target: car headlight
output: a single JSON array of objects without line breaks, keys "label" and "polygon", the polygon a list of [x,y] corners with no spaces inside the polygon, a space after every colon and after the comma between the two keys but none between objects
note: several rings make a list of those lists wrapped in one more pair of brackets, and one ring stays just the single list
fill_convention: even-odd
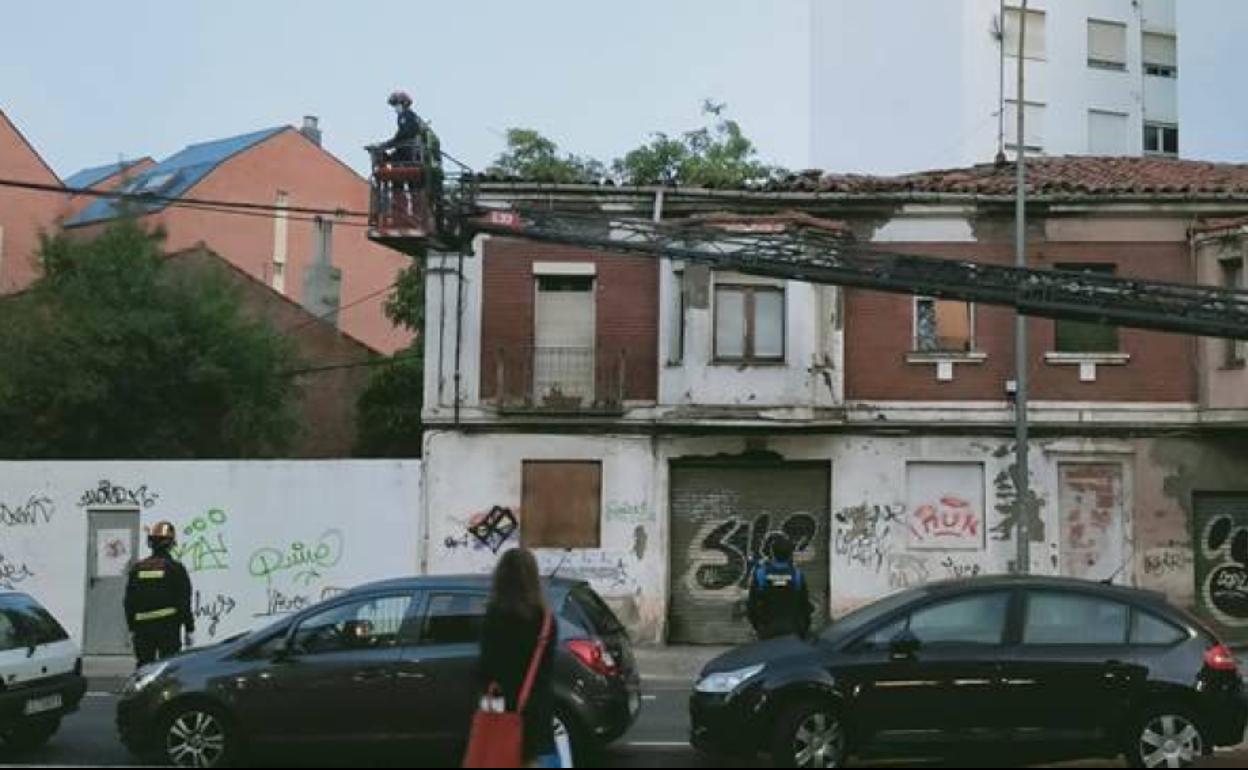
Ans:
[{"label": "car headlight", "polygon": [[160,662],[139,668],[127,681],[123,691],[127,694],[135,694],[145,689],[151,684],[165,671],[169,664],[168,662]]},{"label": "car headlight", "polygon": [[729,694],[763,671],[765,664],[760,664],[733,671],[710,674],[699,681],[695,688],[696,692],[707,694]]}]

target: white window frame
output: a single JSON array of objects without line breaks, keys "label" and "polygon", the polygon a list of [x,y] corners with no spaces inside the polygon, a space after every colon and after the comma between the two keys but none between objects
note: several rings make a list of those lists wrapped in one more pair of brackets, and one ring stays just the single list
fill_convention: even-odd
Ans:
[{"label": "white window frame", "polygon": [[289,226],[288,209],[290,196],[286,190],[278,190],[275,196],[275,206],[277,210],[274,217],[273,269],[271,285],[274,290],[284,294],[286,289],[286,267],[288,259],[289,239]]},{"label": "white window frame", "polygon": [[[1177,35],[1155,32],[1144,32],[1142,39],[1142,62],[1145,75],[1173,79],[1177,79]],[[1150,35],[1159,38],[1167,38],[1173,41],[1176,55],[1173,62],[1151,61],[1148,55],[1147,39]]]},{"label": "white window frame", "polygon": [[[783,365],[787,362],[788,346],[787,342],[789,301],[786,282],[767,279],[758,280],[736,275],[716,276],[712,289],[711,300],[713,309],[711,329],[712,359],[714,363],[744,366],[770,366]],[[752,328],[753,293],[760,290],[779,293],[781,300],[781,351],[779,356],[758,357],[754,354]],[[718,350],[719,294],[721,289],[749,291],[750,300],[744,303],[743,312],[746,325],[744,331],[742,356],[724,356]]]},{"label": "white window frame", "polygon": [[[1145,121],[1143,129],[1143,151],[1145,155],[1165,157],[1178,157],[1179,137],[1179,126],[1174,123],[1170,123],[1154,121]],[[1165,150],[1165,134],[1166,130],[1173,130],[1175,134],[1176,151],[1170,152]],[[1156,150],[1149,147],[1148,134],[1150,128],[1158,129],[1159,144]]]}]

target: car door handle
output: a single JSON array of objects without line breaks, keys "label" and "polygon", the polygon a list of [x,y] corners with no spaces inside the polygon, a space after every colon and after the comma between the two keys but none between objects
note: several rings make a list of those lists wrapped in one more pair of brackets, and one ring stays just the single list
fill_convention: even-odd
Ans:
[{"label": "car door handle", "polygon": [[426,679],[428,677],[425,673],[418,671],[399,671],[396,675],[397,678],[401,680],[413,680],[417,681]]},{"label": "car door handle", "polygon": [[369,682],[384,679],[391,678],[392,673],[385,669],[364,669],[355,672],[352,677],[352,680],[358,683]]}]

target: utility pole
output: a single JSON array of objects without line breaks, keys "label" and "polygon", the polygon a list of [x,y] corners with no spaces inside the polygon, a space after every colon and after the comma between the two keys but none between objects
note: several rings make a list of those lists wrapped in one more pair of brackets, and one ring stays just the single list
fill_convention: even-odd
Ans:
[{"label": "utility pole", "polygon": [[[1029,485],[1028,438],[1028,362],[1027,317],[1015,310],[1016,354],[1015,430],[1016,436],[1015,513],[1017,546],[1016,569],[1017,574],[1027,574],[1030,570],[1030,514],[1028,510]],[[1016,266],[1026,268],[1025,171],[1025,107],[1024,88],[1027,0],[1022,0],[1019,17],[1017,69],[1016,190],[1016,217],[1015,228]]]}]

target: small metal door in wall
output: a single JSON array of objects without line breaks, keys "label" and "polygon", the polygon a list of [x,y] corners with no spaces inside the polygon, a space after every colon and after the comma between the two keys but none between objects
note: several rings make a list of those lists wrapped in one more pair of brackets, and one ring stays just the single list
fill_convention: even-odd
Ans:
[{"label": "small metal door in wall", "polygon": [[89,530],[87,559],[88,571],[84,641],[84,653],[96,655],[126,655],[132,653],[132,645],[125,620],[123,605],[127,573],[130,565],[140,556],[140,513],[136,510],[117,511],[89,511]]}]

